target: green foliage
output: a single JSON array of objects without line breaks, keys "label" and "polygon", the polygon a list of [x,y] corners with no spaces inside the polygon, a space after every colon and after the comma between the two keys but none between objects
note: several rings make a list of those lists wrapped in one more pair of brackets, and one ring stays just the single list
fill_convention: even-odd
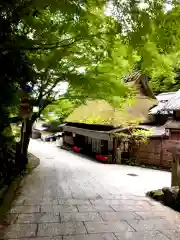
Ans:
[{"label": "green foliage", "polygon": [[[32,7],[37,9],[35,13],[32,9],[28,15],[23,16],[18,26],[19,28],[18,35],[26,37],[26,41],[15,42],[19,47],[25,51],[27,56],[33,65],[38,77],[35,82],[33,94],[34,104],[40,107],[40,111],[36,115],[34,119],[43,111],[46,106],[55,100],[61,99],[62,96],[66,98],[81,99],[82,101],[88,98],[95,99],[105,99],[114,104],[119,105],[118,101],[118,97],[126,97],[129,95],[128,90],[121,81],[122,77],[133,68],[134,63],[137,59],[137,55],[132,51],[130,52],[128,46],[124,45],[122,37],[115,34],[119,27],[119,23],[113,18],[104,15],[104,1],[86,1],[86,3],[78,2],[75,4],[68,0],[66,4],[51,2],[46,5],[46,1],[42,3],[33,3]],[[67,83],[67,91],[63,93],[60,89],[64,82]],[[55,4],[58,7],[54,8]]]},{"label": "green foliage", "polygon": [[[171,5],[172,9],[168,12],[165,8],[166,0],[140,2],[132,0],[113,0],[109,6],[114,7],[111,16],[103,14],[107,6],[107,1],[100,0],[76,1],[49,1],[33,0],[31,1],[14,1],[12,6],[8,2],[3,1],[1,13],[1,23],[4,40],[0,46],[2,50],[1,54],[2,58],[1,79],[3,79],[2,100],[2,111],[7,118],[0,125],[4,125],[10,114],[17,112],[16,101],[18,96],[17,91],[19,87],[28,82],[32,83],[34,104],[41,110],[33,116],[33,121],[41,114],[48,104],[52,103],[51,107],[62,120],[69,114],[74,106],[71,99],[78,99],[81,103],[88,99],[105,99],[115,107],[119,108],[123,100],[127,99],[130,95],[122,80],[124,76],[138,65],[139,70],[147,74],[151,80],[151,85],[156,92],[167,90],[173,86],[178,89],[179,49],[179,30],[178,25],[180,10],[179,3],[174,1]],[[5,65],[11,65],[12,71],[6,71]],[[58,102],[59,108],[55,110],[55,100],[62,102]],[[68,84],[66,88],[61,89],[64,83]],[[44,112],[51,111],[48,107]],[[64,102],[65,98],[71,102]],[[2,16],[6,12],[6,17]]]},{"label": "green foliage", "polygon": [[132,128],[127,129],[129,128],[125,129],[124,128],[124,133],[123,131],[119,133],[113,133],[112,135],[116,137],[131,140],[129,141],[133,140],[134,143],[139,144],[146,144],[148,142],[148,138],[152,133],[152,131],[151,130],[147,130]]},{"label": "green foliage", "polygon": [[19,36],[16,34],[17,26],[20,21],[21,16],[24,14],[22,10],[25,7],[23,1],[13,1],[13,3],[9,4],[8,1],[1,1],[0,14],[0,32],[1,40],[0,49],[1,47],[0,56],[0,77],[1,81],[0,96],[0,116],[1,114],[0,123],[0,130],[1,134],[0,141],[0,148],[7,143],[11,143],[13,139],[12,137],[13,133],[10,127],[10,117],[17,115],[18,111],[18,106],[20,98],[19,91],[20,86],[24,85],[29,79],[32,79],[32,73],[33,71],[29,62],[27,58],[24,53],[22,53],[18,47],[12,50],[7,47],[20,40]]},{"label": "green foliage", "polygon": [[121,0],[114,0],[114,14],[122,26],[120,34],[124,36],[125,45],[127,44],[135,51],[136,51],[140,58],[138,65],[138,69],[145,73],[149,76],[151,85],[153,89],[156,93],[166,91],[176,90],[180,88],[179,79],[179,72],[180,32],[178,27],[180,16],[180,6],[179,1],[173,1],[169,2],[165,0],[156,1],[156,0],[139,1],[129,0],[125,1]]},{"label": "green foliage", "polygon": [[[59,123],[63,123],[64,121],[68,116],[74,109],[79,103],[79,101],[77,100],[71,101],[67,99],[63,99],[65,100],[60,100],[53,103],[47,106],[42,113],[44,119],[49,122],[53,122],[55,121]],[[53,115],[49,114],[52,113],[53,113]]]}]

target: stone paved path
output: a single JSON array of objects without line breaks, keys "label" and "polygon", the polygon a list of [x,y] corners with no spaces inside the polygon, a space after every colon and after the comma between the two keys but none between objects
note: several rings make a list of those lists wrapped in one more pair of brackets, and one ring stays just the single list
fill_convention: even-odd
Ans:
[{"label": "stone paved path", "polygon": [[[149,240],[155,240],[180,239],[180,214],[149,199],[144,196],[144,192],[153,182],[157,185],[163,182],[170,181],[170,175],[168,173],[125,166],[107,165],[95,162],[66,151],[58,149],[54,145],[31,141],[30,150],[35,154],[41,158],[41,165],[29,176],[25,180],[20,194],[14,202],[12,207],[7,217],[9,225],[1,235],[0,239],[45,240]],[[138,176],[129,176],[128,173],[134,173]]]}]

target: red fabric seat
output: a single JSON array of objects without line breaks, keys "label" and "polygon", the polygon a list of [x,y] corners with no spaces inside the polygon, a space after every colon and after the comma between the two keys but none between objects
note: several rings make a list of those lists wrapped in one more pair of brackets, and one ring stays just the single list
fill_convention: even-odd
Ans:
[{"label": "red fabric seat", "polygon": [[108,157],[107,156],[97,155],[96,154],[96,159],[103,161],[107,161],[108,159]]},{"label": "red fabric seat", "polygon": [[80,152],[80,148],[79,148],[76,146],[74,146],[73,149],[75,152]]}]

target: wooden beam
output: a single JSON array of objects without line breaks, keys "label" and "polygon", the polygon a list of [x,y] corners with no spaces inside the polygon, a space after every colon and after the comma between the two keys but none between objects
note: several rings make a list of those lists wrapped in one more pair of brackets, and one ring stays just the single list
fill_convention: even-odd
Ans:
[{"label": "wooden beam", "polygon": [[87,136],[95,139],[106,140],[112,140],[112,138],[109,134],[109,133],[98,131],[91,130],[80,128],[69,126],[64,126],[63,129],[63,131],[71,132],[77,134],[84,136]]}]

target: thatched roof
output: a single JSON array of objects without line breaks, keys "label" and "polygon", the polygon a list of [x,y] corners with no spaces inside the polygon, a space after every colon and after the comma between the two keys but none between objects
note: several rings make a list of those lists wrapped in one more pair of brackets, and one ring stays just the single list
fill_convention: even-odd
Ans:
[{"label": "thatched roof", "polygon": [[130,81],[127,82],[128,85],[135,86],[137,93],[132,103],[128,102],[124,105],[122,110],[116,109],[112,107],[109,103],[104,100],[97,100],[87,101],[87,105],[82,105],[74,110],[72,114],[65,120],[68,122],[75,122],[103,124],[107,124],[115,126],[123,126],[135,123],[143,122],[148,116],[148,111],[151,106],[156,102],[155,97],[148,85],[147,80],[145,76],[140,74],[134,74]]}]

